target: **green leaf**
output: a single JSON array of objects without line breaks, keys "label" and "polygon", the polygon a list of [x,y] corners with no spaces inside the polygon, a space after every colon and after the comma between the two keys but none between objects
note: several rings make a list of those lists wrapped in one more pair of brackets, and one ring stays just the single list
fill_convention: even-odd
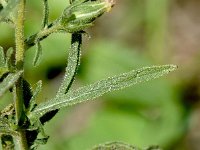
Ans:
[{"label": "green leaf", "polygon": [[36,43],[36,50],[34,60],[33,59],[33,64],[34,66],[38,66],[41,60],[42,52],[42,47],[39,41],[37,42]]},{"label": "green leaf", "polygon": [[108,143],[102,144],[93,148],[92,150],[162,150],[157,146],[151,146],[147,148],[142,149],[138,148],[135,147],[129,144],[128,144],[121,142],[112,142]]},{"label": "green leaf", "polygon": [[0,67],[0,80],[2,80],[3,76],[4,75],[9,72],[8,68],[6,67]]},{"label": "green leaf", "polygon": [[90,100],[94,99],[108,92],[109,92],[122,89],[139,83],[142,82],[151,80],[157,78],[166,74],[170,72],[171,71],[173,71],[178,67],[174,65],[162,65],[164,66],[160,66],[144,67],[142,68],[137,70],[133,70],[127,73],[124,73],[120,75],[108,78],[109,79],[102,80],[90,85],[82,87],[78,89],[69,91],[68,93],[55,98],[49,101],[43,103],[38,106],[33,112],[40,116],[41,114],[41,116],[46,113],[53,110],[73,105]]},{"label": "green leaf", "polygon": [[0,46],[0,67],[6,67],[6,61],[3,48]]},{"label": "green leaf", "polygon": [[12,54],[13,56],[14,51],[12,47],[11,47],[7,50],[6,55],[6,63],[9,69],[14,69],[11,67],[13,67]]},{"label": "green leaf", "polygon": [[142,150],[140,149],[128,144],[120,142],[109,142],[111,143],[107,143],[99,145],[91,149],[94,150]]},{"label": "green leaf", "polygon": [[82,37],[81,33],[75,33],[73,34],[72,35],[71,46],[69,50],[68,62],[68,66],[67,64],[65,75],[61,85],[58,91],[57,96],[65,94],[69,89],[71,87],[72,83],[74,80],[76,73],[77,72],[80,61],[80,53],[82,41]]},{"label": "green leaf", "polygon": [[36,98],[42,89],[42,81],[41,80],[36,83],[36,87],[34,91],[33,90],[33,94],[30,100],[30,103],[28,108],[28,112],[32,111],[35,107],[36,103]]},{"label": "green leaf", "polygon": [[22,75],[23,71],[20,71],[16,73],[10,73],[0,84],[0,96],[1,96],[9,89],[13,86],[20,77]]},{"label": "green leaf", "polygon": [[0,78],[6,73],[10,71],[8,70],[5,56],[3,48],[0,46]]},{"label": "green leaf", "polygon": [[48,26],[49,12],[48,0],[43,0],[43,6],[44,4],[43,13],[44,16],[43,17],[42,28],[44,28]]}]

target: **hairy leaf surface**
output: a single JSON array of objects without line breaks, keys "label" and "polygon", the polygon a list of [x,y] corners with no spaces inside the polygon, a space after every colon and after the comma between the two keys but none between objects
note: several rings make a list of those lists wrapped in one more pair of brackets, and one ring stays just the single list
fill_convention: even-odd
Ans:
[{"label": "hairy leaf surface", "polygon": [[64,94],[68,91],[71,86],[71,85],[74,80],[76,73],[77,72],[80,61],[80,53],[82,41],[82,37],[81,33],[76,33],[72,34],[71,46],[69,50],[68,65],[67,65],[65,74],[64,78],[60,87],[57,95],[59,96],[60,95]]},{"label": "hairy leaf surface", "polygon": [[42,47],[40,43],[41,42],[36,42],[36,49],[35,56],[33,61],[33,65],[36,66],[38,66],[41,60],[42,54]]},{"label": "hairy leaf surface", "polygon": [[142,150],[131,145],[120,142],[111,142],[109,143],[101,144],[93,148],[92,150]]},{"label": "hairy leaf surface", "polygon": [[142,68],[137,70],[133,70],[127,73],[124,73],[120,75],[112,77],[110,77],[104,80],[99,81],[93,84],[82,87],[75,90],[71,90],[66,94],[61,95],[49,101],[43,103],[38,106],[34,111],[34,113],[38,114],[39,116],[44,114],[50,111],[68,106],[75,105],[75,104],[83,102],[94,99],[108,92],[109,92],[125,88],[136,84],[142,82],[157,78],[166,74],[170,72],[171,71],[173,71],[178,67],[174,65],[162,65],[164,66],[160,66],[144,67]]},{"label": "hairy leaf surface", "polygon": [[1,46],[0,49],[0,67],[5,67],[6,65],[6,61],[3,48]]},{"label": "hairy leaf surface", "polygon": [[147,148],[141,149],[136,147],[129,144],[128,144],[121,142],[112,142],[108,143],[102,144],[93,148],[92,150],[162,150],[157,146],[151,146]]},{"label": "hairy leaf surface", "polygon": [[10,73],[0,84],[0,96],[1,96],[9,89],[13,86],[20,77],[22,75],[23,71],[20,71],[16,73]]}]

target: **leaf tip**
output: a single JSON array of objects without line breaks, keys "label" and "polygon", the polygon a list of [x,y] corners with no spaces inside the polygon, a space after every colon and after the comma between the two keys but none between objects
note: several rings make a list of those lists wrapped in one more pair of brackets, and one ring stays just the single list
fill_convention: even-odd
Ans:
[{"label": "leaf tip", "polygon": [[169,72],[174,71],[179,68],[177,67],[179,66],[172,64],[170,64],[168,65],[169,69],[168,67]]}]

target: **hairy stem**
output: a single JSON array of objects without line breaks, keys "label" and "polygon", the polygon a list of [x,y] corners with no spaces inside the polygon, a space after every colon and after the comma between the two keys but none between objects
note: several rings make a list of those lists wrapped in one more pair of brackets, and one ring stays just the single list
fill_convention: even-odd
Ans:
[{"label": "hairy stem", "polygon": [[42,29],[43,28],[47,27],[48,23],[49,9],[48,4],[48,0],[43,0],[44,8],[44,13],[43,11],[44,15],[43,21],[42,25]]},{"label": "hairy stem", "polygon": [[24,69],[23,68],[24,58],[24,39],[23,41],[24,37],[24,16],[25,4],[25,0],[20,0],[19,4],[18,5],[18,9],[16,23],[15,31],[15,35],[16,51],[16,57],[15,55],[16,61],[16,66],[18,70]]},{"label": "hairy stem", "polygon": [[[16,52],[15,56],[16,62],[16,69],[19,70],[23,70],[24,64],[24,51],[25,53],[24,44],[24,24],[25,6],[25,0],[20,0],[17,8],[18,12],[17,13],[16,23],[15,30],[15,36]],[[23,89],[23,78],[22,76],[16,84],[16,86],[14,92],[16,92],[15,97],[15,106],[16,118],[16,122],[19,128],[18,131],[19,137],[18,135],[18,140],[19,146],[21,150],[28,150],[28,147],[26,139],[25,134],[20,128],[21,124],[23,121],[22,117],[24,116],[24,108]]]},{"label": "hairy stem", "polygon": [[29,37],[24,41],[25,43],[25,50],[27,50],[33,46],[38,42],[46,38],[51,34],[57,32],[58,29],[60,28],[59,25],[55,25],[51,24],[49,25],[48,26],[48,27],[43,29],[37,33],[33,35],[32,35]]},{"label": "hairy stem", "polygon": [[20,150],[29,150],[26,138],[26,135],[24,130],[19,130],[18,133],[19,131],[18,135],[19,134],[17,141],[19,144]]},{"label": "hairy stem", "polygon": [[[24,24],[24,16],[25,4],[25,0],[20,0],[20,1],[18,5],[18,12],[16,21],[15,36],[16,52],[15,56],[16,62],[15,61],[17,70],[23,70],[24,58]],[[22,83],[22,79],[20,78],[18,82],[16,84],[16,92],[15,105],[16,117],[17,123],[19,123],[23,109],[23,100]]]}]

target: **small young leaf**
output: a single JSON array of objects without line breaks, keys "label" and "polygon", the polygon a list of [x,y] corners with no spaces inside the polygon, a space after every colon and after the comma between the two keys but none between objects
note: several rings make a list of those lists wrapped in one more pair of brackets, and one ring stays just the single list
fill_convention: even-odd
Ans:
[{"label": "small young leaf", "polygon": [[35,56],[33,61],[33,65],[36,66],[38,66],[41,60],[42,52],[42,47],[40,43],[41,42],[36,42],[36,49]]},{"label": "small young leaf", "polygon": [[6,61],[3,48],[0,46],[0,67],[6,67]]},{"label": "small young leaf", "polygon": [[2,76],[7,73],[9,72],[9,70],[7,66],[6,60],[3,48],[0,46],[0,81],[2,77]]},{"label": "small young leaf", "polygon": [[[56,97],[60,97],[59,96],[64,94],[67,93],[71,86],[74,80],[76,73],[77,72],[80,61],[80,53],[82,41],[82,37],[81,33],[73,33],[72,35],[71,42],[71,46],[69,50],[68,62],[68,66],[67,64],[65,75],[61,85],[57,93]],[[58,109],[45,113],[40,119],[40,122],[43,124],[48,121],[52,119],[56,114],[58,111]]]},{"label": "small young leaf", "polygon": [[7,76],[7,74],[9,71],[7,67],[0,67],[0,80],[1,82],[6,74]]},{"label": "small young leaf", "polygon": [[43,14],[44,16],[43,17],[42,28],[44,28],[48,26],[49,10],[48,1],[49,0],[43,0],[44,9],[42,10],[44,10]]},{"label": "small young leaf", "polygon": [[6,53],[6,63],[8,67],[8,68],[12,70],[13,65],[12,56],[14,51],[12,47],[8,49]]},{"label": "small young leaf", "polygon": [[33,89],[33,94],[30,100],[29,107],[28,108],[28,112],[32,111],[34,108],[36,104],[36,98],[40,92],[42,88],[42,81],[41,80],[36,83],[36,87],[34,91]]},{"label": "small young leaf", "polygon": [[72,90],[70,91],[66,94],[61,95],[49,101],[45,102],[41,104],[38,107],[37,106],[33,112],[40,116],[44,115],[44,114],[53,110],[72,105],[90,100],[94,99],[108,92],[109,92],[125,88],[141,82],[148,81],[152,79],[154,79],[164,75],[170,72],[171,71],[173,71],[178,67],[174,65],[162,65],[164,66],[160,66],[144,67],[142,68],[137,70],[133,70],[127,73],[124,73],[120,75],[108,78],[109,79],[102,80],[90,85],[82,87],[76,90]]},{"label": "small young leaf", "polygon": [[81,33],[76,33],[72,34],[71,46],[69,50],[68,62],[68,66],[67,64],[65,75],[61,85],[58,91],[57,96],[65,94],[69,89],[71,86],[72,82],[73,82],[79,65],[80,61],[80,52],[82,41],[82,37]]},{"label": "small young leaf", "polygon": [[22,75],[23,71],[20,71],[16,73],[12,73],[8,74],[8,75],[0,84],[0,96],[2,96],[7,90],[11,88],[20,77]]}]

